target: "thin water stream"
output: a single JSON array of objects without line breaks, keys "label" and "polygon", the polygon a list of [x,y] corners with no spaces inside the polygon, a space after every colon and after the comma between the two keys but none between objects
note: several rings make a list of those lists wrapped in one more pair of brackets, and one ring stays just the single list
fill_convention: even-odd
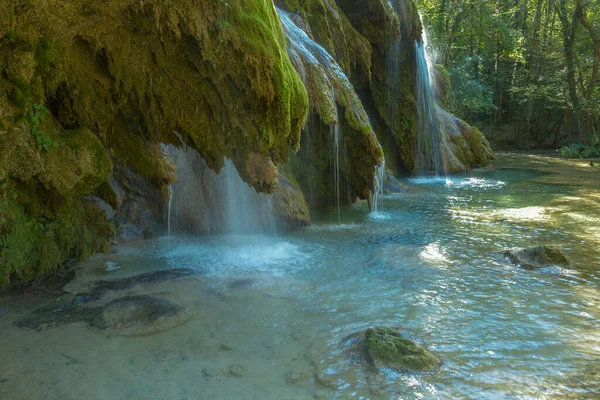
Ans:
[{"label": "thin water stream", "polygon": [[[20,331],[12,324],[44,299],[26,298],[3,306],[8,311],[0,316],[1,341],[0,398],[5,399],[368,399],[509,399],[599,398],[600,390],[600,253],[600,170],[574,162],[543,158],[505,155],[488,168],[464,178],[418,178],[406,180],[407,193],[384,195],[385,208],[369,214],[366,201],[342,210],[341,223],[337,223],[337,210],[317,220],[312,227],[282,237],[254,236],[253,240],[237,241],[237,236],[175,237],[120,245],[119,253],[96,256],[88,260],[69,289],[81,292],[90,280],[133,275],[151,270],[188,267],[204,273],[199,280],[136,287],[131,293],[170,292],[194,311],[190,322],[160,334],[136,338],[106,335],[81,325],[52,328],[40,333]],[[409,330],[445,362],[434,375],[389,375],[375,387],[340,351],[339,342],[349,334],[375,325],[398,326]],[[574,269],[549,268],[541,271],[527,271],[511,265],[495,253],[505,248],[540,244],[558,245],[574,263]],[[102,269],[106,261],[118,262],[122,269],[109,274]]]}]

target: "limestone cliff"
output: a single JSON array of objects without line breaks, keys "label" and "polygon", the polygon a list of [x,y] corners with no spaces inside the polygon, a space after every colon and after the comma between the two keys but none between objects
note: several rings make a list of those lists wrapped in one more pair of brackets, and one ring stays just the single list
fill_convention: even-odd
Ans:
[{"label": "limestone cliff", "polygon": [[[230,158],[241,178],[258,192],[275,193],[273,208],[283,229],[305,225],[310,222],[304,196],[313,205],[354,202],[358,198],[369,199],[376,184],[375,172],[385,156],[390,169],[395,173],[415,171],[417,127],[416,114],[415,41],[420,40],[422,27],[413,0],[247,0],[243,1],[195,0],[5,0],[0,5],[0,285],[14,278],[30,280],[58,268],[64,261],[108,250],[110,241],[156,236],[165,233],[168,187],[177,180],[177,171],[164,146],[187,147],[201,158],[201,166],[219,172]],[[486,140],[476,129],[440,110],[440,124],[445,126],[454,170],[485,164],[492,155]],[[198,221],[189,231],[202,233],[222,230],[209,219]],[[208,199],[211,186],[199,189]]]},{"label": "limestone cliff", "polygon": [[216,0],[164,1],[146,0],[7,0],[0,6],[0,282],[7,282],[10,276],[29,279],[56,268],[67,258],[81,258],[98,251],[107,250],[113,231],[102,212],[85,197],[94,194],[116,208],[120,205],[113,185],[107,185],[115,164],[125,167],[147,180],[166,197],[167,187],[174,180],[173,167],[158,143],[178,143],[177,131],[186,143],[200,152],[209,166],[217,170],[223,166],[225,157],[231,158],[245,181],[261,191],[272,192],[277,184],[276,164],[288,162],[291,151],[297,150],[308,109],[306,90],[288,58],[282,28],[271,0],[224,2]]}]

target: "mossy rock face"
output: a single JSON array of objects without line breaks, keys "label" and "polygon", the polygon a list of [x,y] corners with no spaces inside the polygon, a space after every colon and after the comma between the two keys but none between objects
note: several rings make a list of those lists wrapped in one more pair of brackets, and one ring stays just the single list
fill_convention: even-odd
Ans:
[{"label": "mossy rock face", "polygon": [[451,84],[449,72],[447,70],[443,65],[439,64],[435,64],[433,67],[433,74],[434,96],[439,103],[445,107],[451,90]]},{"label": "mossy rock face", "polygon": [[365,345],[367,354],[378,369],[385,368],[408,372],[417,372],[424,373],[433,371],[442,364],[439,359],[416,342],[405,337],[400,333],[392,329],[384,327],[369,328],[365,333]]},{"label": "mossy rock face", "polygon": [[283,175],[279,175],[279,184],[273,196],[273,211],[278,226],[280,230],[287,231],[310,225],[311,223],[308,207],[301,189]]},{"label": "mossy rock face", "polygon": [[[369,117],[349,78],[350,73],[343,66],[343,59],[334,50],[328,50],[322,38],[311,38],[310,25],[318,22],[318,16],[301,12],[300,15],[278,10],[285,34],[288,39],[288,52],[295,68],[301,75],[308,91],[311,116],[301,139],[300,151],[293,157],[291,168],[311,204],[335,203],[335,190],[330,190],[336,182],[330,182],[335,155],[333,140],[334,132],[338,134],[339,157],[346,160],[339,165],[340,181],[345,182],[342,204],[351,203],[360,197],[367,198],[374,185],[375,169],[384,156],[370,123]],[[361,38],[362,42],[367,42],[349,24],[335,4],[327,0],[328,7],[334,7],[336,11],[329,15],[331,26],[345,26]],[[370,60],[370,48],[367,43],[367,55]],[[312,189],[318,187],[317,191]]]},{"label": "mossy rock face", "polygon": [[462,172],[470,169],[487,165],[495,156],[488,141],[485,137],[478,129],[459,119],[447,111],[443,107],[437,106],[437,116],[444,136],[443,140],[447,172],[451,173],[456,172]]},{"label": "mossy rock face", "polygon": [[506,257],[514,264],[526,269],[533,270],[542,268],[555,266],[570,267],[570,262],[567,258],[558,248],[544,245],[533,248],[523,249],[515,249],[507,250],[502,254]]}]

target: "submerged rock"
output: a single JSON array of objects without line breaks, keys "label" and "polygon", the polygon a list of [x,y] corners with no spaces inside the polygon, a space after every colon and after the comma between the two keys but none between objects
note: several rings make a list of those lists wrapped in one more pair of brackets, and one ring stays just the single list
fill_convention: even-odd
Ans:
[{"label": "submerged rock", "polygon": [[104,293],[108,291],[121,291],[130,289],[141,284],[154,284],[193,278],[201,274],[199,271],[191,269],[179,268],[181,269],[175,269],[155,271],[137,275],[127,278],[107,280],[93,281],[90,293],[88,295],[90,300],[95,300],[101,298]]},{"label": "submerged rock", "polygon": [[37,309],[30,314],[15,323],[17,327],[24,329],[36,331],[41,331],[52,327],[83,322],[89,322],[95,315],[98,309],[78,307],[86,302],[85,296],[66,293],[53,300],[45,306]]},{"label": "submerged rock", "polygon": [[92,282],[91,292],[77,294],[65,293],[15,323],[17,327],[38,332],[51,327],[79,323],[87,323],[94,327],[105,330],[109,329],[120,335],[147,335],[167,330],[186,322],[191,316],[191,312],[186,308],[171,302],[165,298],[165,294],[130,296],[119,298],[99,307],[84,306],[87,303],[100,300],[109,291],[120,291],[130,289],[139,284],[150,284],[174,281],[197,276],[199,272],[189,269],[175,269],[151,272],[127,278]]},{"label": "submerged rock", "polygon": [[533,270],[547,267],[556,266],[569,267],[571,264],[564,254],[559,249],[549,246],[544,245],[533,248],[523,249],[512,249],[504,251],[502,255],[510,260],[514,264],[526,269]]},{"label": "submerged rock", "polygon": [[442,363],[439,359],[416,342],[406,337],[396,330],[384,327],[369,328],[365,333],[365,348],[366,354],[369,360],[377,369],[388,368],[399,371],[406,372],[431,372]]},{"label": "submerged rock", "polygon": [[395,177],[391,172],[386,170],[384,180],[384,193],[400,193],[406,191],[406,187],[397,179]]},{"label": "submerged rock", "polygon": [[78,323],[87,323],[96,328],[104,330],[113,330],[116,334],[125,335],[147,335],[164,331],[184,323],[191,318],[191,312],[186,308],[171,302],[157,295],[128,296],[114,300],[102,307],[86,307],[82,306],[88,299],[83,295],[64,294],[46,305],[40,308],[16,323],[21,328],[36,331],[42,331],[48,328],[53,327]]},{"label": "submerged rock", "polygon": [[148,335],[168,330],[187,322],[191,317],[191,310],[154,295],[140,295],[138,296],[128,296],[114,300],[109,303],[105,306],[100,308],[90,323],[91,326],[103,330],[110,330],[119,335],[136,336]]}]

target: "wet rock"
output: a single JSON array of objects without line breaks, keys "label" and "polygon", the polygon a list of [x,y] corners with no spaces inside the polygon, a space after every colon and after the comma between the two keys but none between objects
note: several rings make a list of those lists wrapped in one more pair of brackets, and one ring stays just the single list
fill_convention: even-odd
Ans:
[{"label": "wet rock", "polygon": [[236,377],[242,377],[246,374],[246,370],[245,367],[239,364],[234,364],[229,367],[229,374]]},{"label": "wet rock", "polygon": [[273,212],[279,228],[284,231],[288,231],[311,225],[309,210],[303,193],[299,187],[293,183],[285,176],[280,174],[278,178],[279,183],[273,195]]},{"label": "wet rock", "polygon": [[168,330],[187,322],[191,317],[191,313],[189,309],[173,303],[165,299],[150,295],[141,295],[137,296],[128,296],[114,300],[101,308],[94,318],[90,321],[90,325],[96,328],[104,330],[110,330],[119,335],[132,335],[137,336],[148,335]]},{"label": "wet rock", "polygon": [[522,249],[512,249],[504,251],[502,255],[510,260],[514,264],[526,269],[531,270],[554,266],[569,267],[571,264],[564,254],[558,249],[554,247],[542,245],[534,248]]},{"label": "wet rock", "polygon": [[349,335],[343,338],[337,346],[331,346],[331,341],[316,339],[307,350],[305,357],[313,369],[313,376],[316,383],[322,387],[334,390],[340,390],[345,382],[353,382],[364,380],[371,391],[383,390],[390,383],[387,377],[391,371],[395,374],[410,373],[434,373],[442,363],[439,359],[416,342],[410,332],[395,328],[377,327]]},{"label": "wet rock", "polygon": [[159,187],[148,179],[126,166],[114,164],[113,175],[110,182],[118,201],[119,209],[107,213],[116,229],[118,242],[126,242],[151,237],[156,237],[162,233],[165,222],[164,208],[165,202]]},{"label": "wet rock", "polygon": [[387,368],[404,372],[432,372],[442,363],[439,359],[416,342],[406,337],[398,331],[384,327],[369,328],[365,333],[365,349],[368,360],[378,369]]},{"label": "wet rock", "polygon": [[108,280],[95,281],[91,283],[92,287],[90,293],[90,297],[93,299],[101,298],[106,291],[119,291],[128,290],[140,284],[154,284],[174,281],[193,278],[202,274],[199,271],[191,269],[171,269],[146,273],[127,278]]},{"label": "wet rock", "polygon": [[98,329],[108,330],[121,335],[147,335],[168,330],[185,322],[190,319],[191,313],[188,309],[173,303],[157,295],[151,295],[129,296],[117,299],[101,307],[86,307],[82,306],[90,299],[88,294],[72,294],[66,293],[45,305],[14,324],[19,328],[36,331],[42,331],[50,327],[79,323],[86,323]]},{"label": "wet rock", "polygon": [[290,371],[285,374],[284,378],[286,383],[289,384],[295,384],[300,383],[306,381],[309,377],[309,375],[301,372]]},{"label": "wet rock", "polygon": [[36,331],[42,331],[48,328],[63,325],[91,321],[99,309],[78,307],[86,302],[86,297],[84,296],[67,293],[53,300],[46,305],[34,311],[26,317],[15,323],[17,327],[24,329]]},{"label": "wet rock", "polygon": [[385,174],[384,183],[384,193],[400,193],[406,191],[406,187],[397,179],[394,176],[391,172],[386,170]]}]

